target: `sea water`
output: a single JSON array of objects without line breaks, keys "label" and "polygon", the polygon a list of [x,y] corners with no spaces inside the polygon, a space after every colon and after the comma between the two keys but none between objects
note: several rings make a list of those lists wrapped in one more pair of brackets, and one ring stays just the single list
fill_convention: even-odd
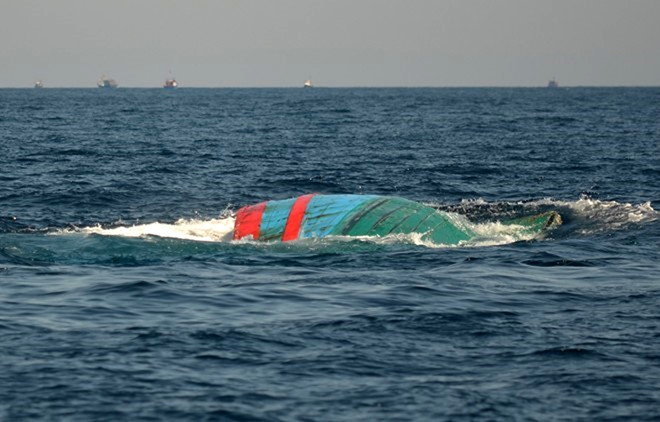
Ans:
[{"label": "sea water", "polygon": [[[656,420],[660,415],[660,207],[660,88],[462,89],[120,89],[0,89],[0,420],[615,420]],[[459,247],[431,244],[413,236],[314,239],[285,243],[231,241],[234,214],[240,206],[309,193],[397,195],[432,206],[474,229],[480,237]],[[558,211],[564,223],[539,238],[521,237],[500,221],[549,210]]]}]

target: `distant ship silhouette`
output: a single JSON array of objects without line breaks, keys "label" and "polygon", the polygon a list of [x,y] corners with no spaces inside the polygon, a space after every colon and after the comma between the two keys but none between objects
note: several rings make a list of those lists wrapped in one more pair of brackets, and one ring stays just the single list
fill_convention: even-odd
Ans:
[{"label": "distant ship silhouette", "polygon": [[163,88],[168,89],[173,89],[178,87],[178,82],[173,78],[168,78],[163,86]]},{"label": "distant ship silhouette", "polygon": [[114,79],[109,78],[104,75],[97,81],[97,87],[102,88],[116,88],[119,86],[118,85]]}]

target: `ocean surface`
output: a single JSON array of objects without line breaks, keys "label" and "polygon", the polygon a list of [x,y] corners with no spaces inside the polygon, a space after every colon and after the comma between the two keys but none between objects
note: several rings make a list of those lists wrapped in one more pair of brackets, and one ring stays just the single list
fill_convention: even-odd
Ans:
[{"label": "ocean surface", "polygon": [[[0,89],[0,420],[188,420],[339,421],[430,420],[658,420],[660,416],[660,192],[660,88],[458,89],[85,89]],[[281,244],[231,240],[234,214],[241,206],[310,193],[399,195],[467,218],[481,234],[479,242],[450,247],[409,237],[314,239]],[[518,238],[500,230],[499,220],[552,210],[559,212],[564,224],[537,238]]]}]

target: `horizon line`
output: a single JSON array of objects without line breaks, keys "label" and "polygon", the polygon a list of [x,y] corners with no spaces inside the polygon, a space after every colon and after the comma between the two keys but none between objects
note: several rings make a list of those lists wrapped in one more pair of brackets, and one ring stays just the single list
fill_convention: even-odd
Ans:
[{"label": "horizon line", "polygon": [[[546,85],[320,85],[316,85],[311,89],[432,89],[473,88],[544,88],[549,89],[576,88],[651,88],[660,87],[660,84],[656,85],[630,85],[624,84],[602,85],[576,84],[578,85],[561,85],[553,88]],[[255,86],[239,85],[211,86],[196,85],[180,86],[173,89],[166,89],[162,85],[156,86],[120,85],[114,88],[106,88],[95,86],[56,86],[45,86],[38,88],[31,86],[0,86],[0,89],[28,89],[32,90],[51,89],[82,89],[105,90],[128,89],[157,89],[170,90],[193,89],[299,89],[297,88],[308,89],[300,85]]]}]

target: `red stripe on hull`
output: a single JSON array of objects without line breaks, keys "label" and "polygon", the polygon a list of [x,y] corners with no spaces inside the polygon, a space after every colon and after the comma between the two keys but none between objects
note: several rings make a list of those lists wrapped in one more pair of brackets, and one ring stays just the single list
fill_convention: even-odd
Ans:
[{"label": "red stripe on hull", "polygon": [[298,197],[293,205],[289,214],[282,239],[284,242],[298,239],[301,225],[309,202],[315,194],[309,194]]},{"label": "red stripe on hull", "polygon": [[261,220],[266,206],[266,201],[255,205],[244,207],[237,211],[234,229],[233,239],[238,240],[248,236],[252,236],[253,241],[259,238]]}]

